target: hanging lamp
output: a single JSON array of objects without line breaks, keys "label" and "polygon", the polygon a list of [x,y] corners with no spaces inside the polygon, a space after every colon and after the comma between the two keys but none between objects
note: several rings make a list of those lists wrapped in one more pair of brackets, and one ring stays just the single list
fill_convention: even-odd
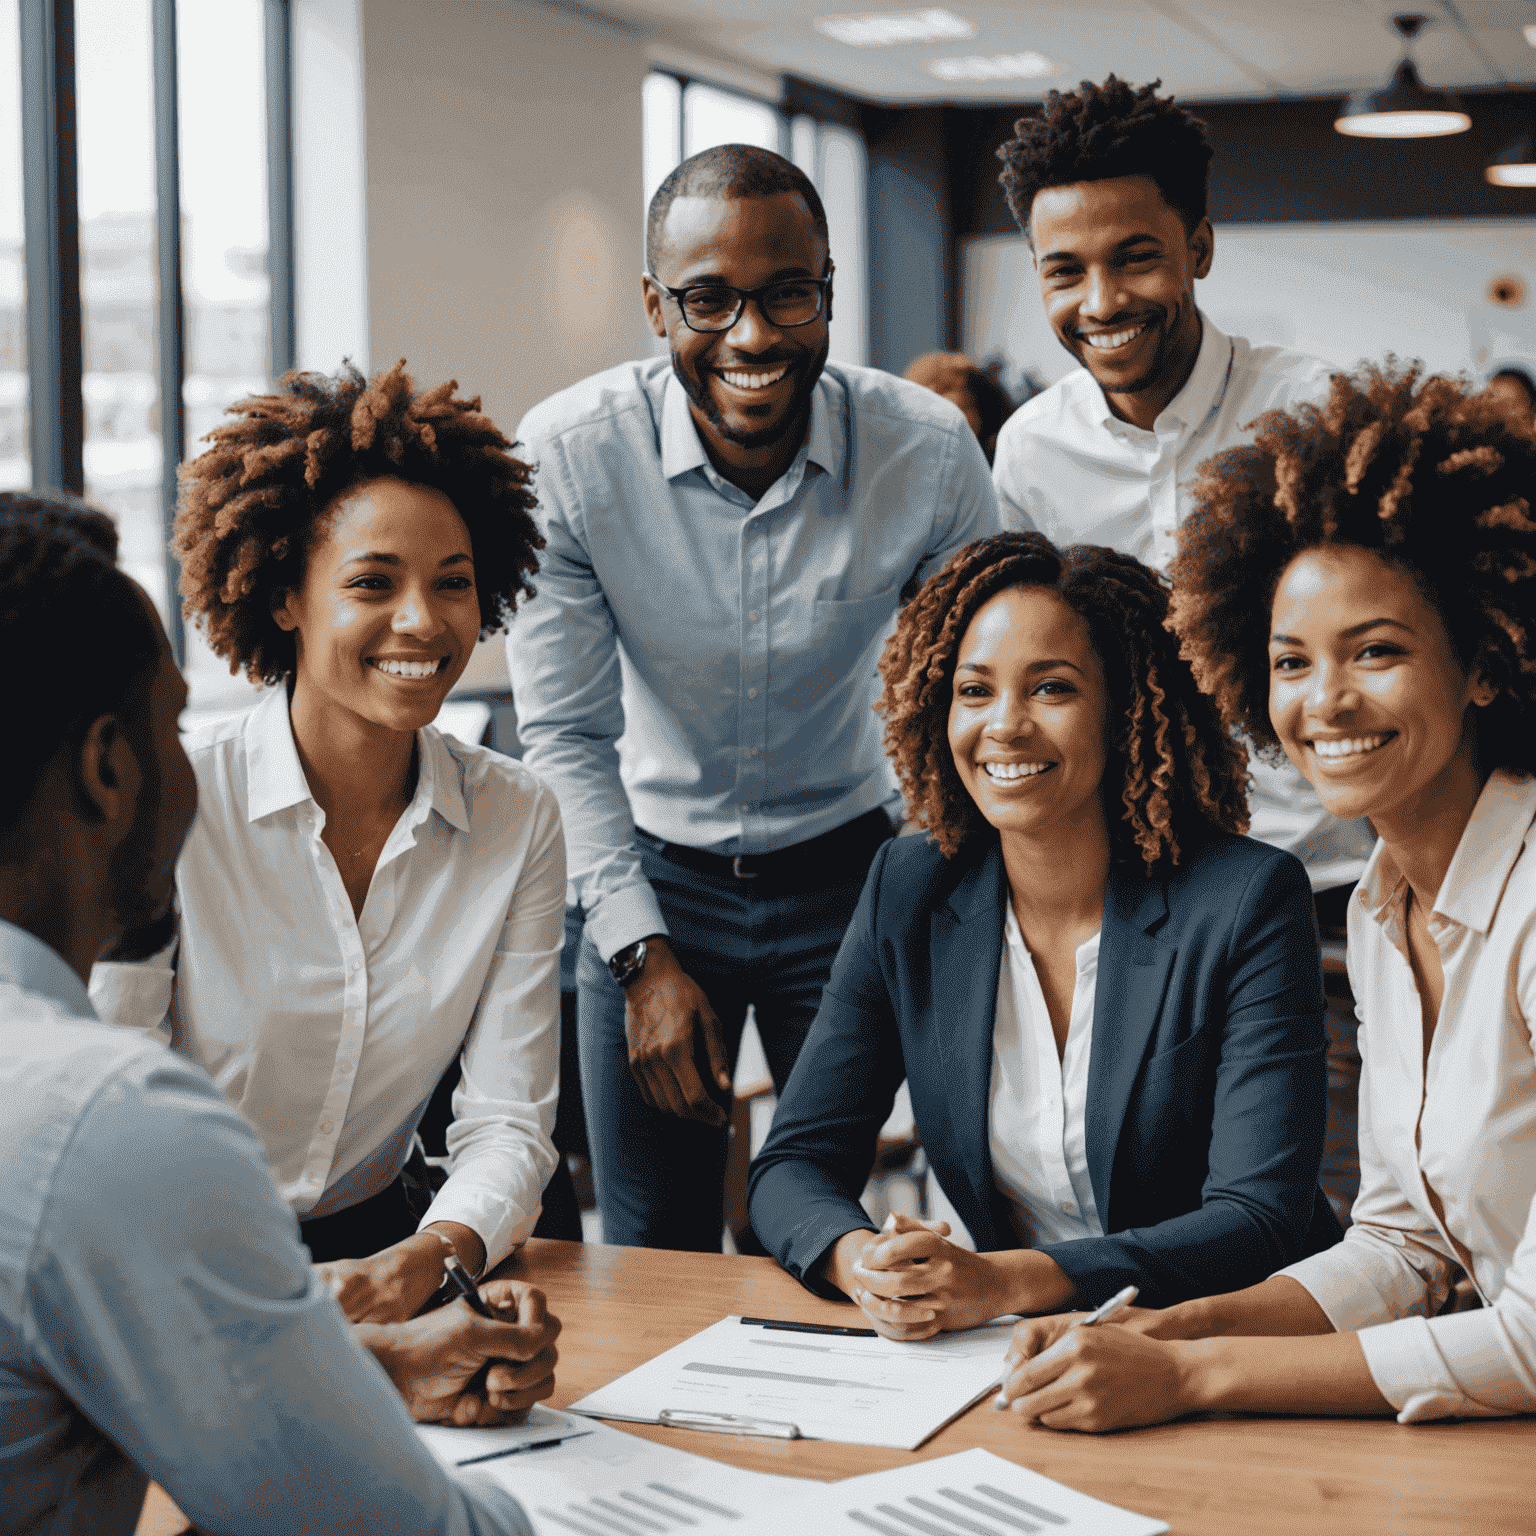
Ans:
[{"label": "hanging lamp", "polygon": [[1409,138],[1441,136],[1467,131],[1472,121],[1454,95],[1426,88],[1420,80],[1411,56],[1412,43],[1427,18],[1418,14],[1398,14],[1391,21],[1404,40],[1404,54],[1388,86],[1378,91],[1354,91],[1334,125],[1337,131],[1354,137]]},{"label": "hanging lamp", "polygon": [[1526,134],[1507,147],[1485,170],[1486,180],[1495,185],[1509,187],[1536,187],[1536,130]]}]

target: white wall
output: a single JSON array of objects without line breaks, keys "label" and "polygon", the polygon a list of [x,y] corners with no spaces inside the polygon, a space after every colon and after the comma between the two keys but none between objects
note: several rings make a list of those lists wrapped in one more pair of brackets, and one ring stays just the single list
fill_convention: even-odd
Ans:
[{"label": "white wall", "polygon": [[[369,346],[374,369],[404,357],[423,386],[453,376],[511,436],[522,414],[545,396],[603,367],[651,352],[639,294],[643,249],[641,89],[648,62],[639,35],[573,14],[507,0],[362,0],[362,47],[365,116]],[[465,685],[504,677],[499,640],[482,647]]]},{"label": "white wall", "polygon": [[[1519,311],[1497,310],[1486,300],[1489,283],[1501,275],[1520,276],[1528,291],[1536,290],[1536,246],[1531,221],[1444,220],[1407,223],[1218,225],[1212,275],[1197,286],[1197,300],[1220,328],[1256,341],[1280,343],[1346,367],[1393,352],[1441,371],[1477,370],[1494,359],[1477,355],[1479,348],[1536,355],[1535,300]],[[1013,363],[1052,383],[1075,366],[1045,322],[1029,249],[1021,236],[969,240],[963,250],[962,346],[978,359],[1001,349]]]}]

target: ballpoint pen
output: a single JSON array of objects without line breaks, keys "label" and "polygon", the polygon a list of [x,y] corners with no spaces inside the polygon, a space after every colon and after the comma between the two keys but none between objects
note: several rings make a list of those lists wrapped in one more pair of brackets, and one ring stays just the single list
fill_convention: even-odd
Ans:
[{"label": "ballpoint pen", "polygon": [[[1034,1363],[1046,1363],[1065,1354],[1073,1330],[1098,1324],[1107,1321],[1125,1306],[1133,1302],[1139,1293],[1138,1286],[1128,1285],[1106,1301],[1091,1313],[1075,1323],[1053,1344],[1034,1359]],[[1006,1409],[1009,1405],[1009,1400],[1001,1389],[994,1400],[993,1408]]]},{"label": "ballpoint pen", "polygon": [[468,1277],[455,1253],[449,1252],[444,1259],[444,1268],[449,1280],[469,1306],[479,1315],[492,1321],[502,1321],[483,1299],[474,1283]]}]

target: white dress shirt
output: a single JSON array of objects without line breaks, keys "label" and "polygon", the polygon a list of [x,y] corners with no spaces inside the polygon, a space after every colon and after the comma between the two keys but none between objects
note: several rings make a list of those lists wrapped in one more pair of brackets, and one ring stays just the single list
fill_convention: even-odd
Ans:
[{"label": "white dress shirt", "polygon": [[450,1477],[426,1450],[392,1384],[359,1344],[297,1239],[292,1212],[279,1200],[255,1134],[199,1069],[129,1031],[110,1028],[95,1019],[83,985],[61,956],[28,932],[0,921],[0,1372],[0,1531],[53,1536],[132,1536],[152,1477],[199,1530],[261,1536],[326,1536],[365,1529],[376,1536],[531,1536],[532,1526],[514,1498],[466,1468]]},{"label": "white dress shirt", "polygon": [[187,743],[199,788],[199,812],[177,868],[181,946],[143,963],[95,966],[90,995],[102,1019],[146,1030],[204,1068],[261,1134],[282,1195],[302,1218],[328,1215],[384,1190],[404,1166],[418,1121],[441,1075],[463,1053],[447,1138],[451,1171],[422,1222],[457,1221],[476,1231],[493,1266],[531,1233],[556,1158],[550,1141],[558,1089],[559,1028],[558,967],[564,908],[564,851],[555,797],[522,764],[424,728],[418,734],[417,791],[385,843],[360,917],[355,919],[294,745],[285,690],[276,689],[243,718],[214,725]]},{"label": "white dress shirt", "polygon": [[1051,1021],[1037,973],[1010,902],[1006,906],[1004,947],[1000,967],[988,1120],[989,1148],[996,1186],[1012,1207],[1016,1233],[1026,1247],[1103,1235],[1088,1169],[1085,1124],[1099,941],[1098,932],[1078,946],[1069,1028],[1063,1054],[1059,1059]]},{"label": "white dress shirt", "polygon": [[[1325,400],[1332,368],[1316,358],[1223,335],[1202,313],[1202,339],[1194,370],[1148,431],[1115,417],[1101,388],[1086,369],[1076,370],[1014,412],[998,434],[993,476],[1005,528],[1041,531],[1059,546],[1083,543],[1109,546],[1165,573],[1177,550],[1177,530],[1191,510],[1195,475],[1201,462],[1225,449],[1252,441],[1254,420],[1265,412]],[[1315,891],[1357,880],[1374,842],[1365,821],[1343,822],[1325,812],[1311,787],[1287,759],[1277,766],[1251,757],[1250,836],[1291,852],[1304,863]]]},{"label": "white dress shirt", "polygon": [[[1310,1291],[1338,1331],[1357,1331],[1376,1385],[1406,1423],[1455,1415],[1497,1415],[1536,1411],[1536,924],[1536,781],[1494,773],[1484,788],[1427,920],[1445,974],[1442,1006],[1425,1063],[1421,1008],[1405,938],[1407,883],[1380,844],[1349,906],[1348,962],[1359,1018],[1363,1066],[1359,1102],[1360,1190],[1343,1243],[1283,1270]],[[1467,1271],[1484,1308],[1438,1316],[1460,1267]]]},{"label": "white dress shirt", "polygon": [[526,761],[558,795],[568,840],[572,902],[584,908],[587,933],[605,960],[638,938],[668,931],[634,845],[635,824],[665,841],[724,854],[757,854],[808,840],[900,799],[872,706],[879,696],[878,658],[909,583],[924,581],[965,544],[999,531],[997,506],[984,454],[958,409],[931,391],[872,369],[829,363],[813,390],[805,440],[785,473],[758,501],[717,474],[698,435],[685,393],[666,357],[610,368],[559,393],[530,411],[516,433],[537,468],[538,520],[546,539],[535,597],[519,605],[508,635],[508,660]]}]

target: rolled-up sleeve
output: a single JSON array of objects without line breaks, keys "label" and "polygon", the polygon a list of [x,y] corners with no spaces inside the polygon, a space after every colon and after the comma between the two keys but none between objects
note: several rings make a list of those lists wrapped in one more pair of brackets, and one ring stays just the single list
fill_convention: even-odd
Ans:
[{"label": "rolled-up sleeve", "polygon": [[462,1053],[460,1080],[452,1095],[453,1119],[446,1136],[451,1171],[420,1225],[452,1220],[471,1227],[485,1243],[487,1271],[529,1237],[540,1213],[542,1192],[557,1163],[551,1137],[559,1090],[560,1027],[559,968],[565,906],[565,855],[559,811],[552,793],[542,786],[535,801],[533,834]]},{"label": "rolled-up sleeve", "polygon": [[525,762],[555,793],[564,821],[569,863],[570,901],[583,909],[588,934],[604,959],[641,937],[668,931],[634,845],[634,820],[620,774],[617,743],[625,724],[619,651],[613,616],[581,536],[580,496],[561,443],[534,437],[528,448],[536,460],[540,526],[545,537],[535,597],[520,605],[508,630],[507,656]]},{"label": "rolled-up sleeve", "polygon": [[486,1484],[472,1488],[449,1477],[422,1444],[400,1398],[379,1365],[361,1348],[297,1240],[294,1217],[273,1188],[254,1130],[197,1071],[168,1053],[143,1084],[109,1080],[86,1111],[57,1163],[26,1284],[23,1326],[40,1368],[122,1452],[164,1488],[200,1531],[282,1536],[346,1532],[531,1536],[531,1526],[514,1498]]}]

